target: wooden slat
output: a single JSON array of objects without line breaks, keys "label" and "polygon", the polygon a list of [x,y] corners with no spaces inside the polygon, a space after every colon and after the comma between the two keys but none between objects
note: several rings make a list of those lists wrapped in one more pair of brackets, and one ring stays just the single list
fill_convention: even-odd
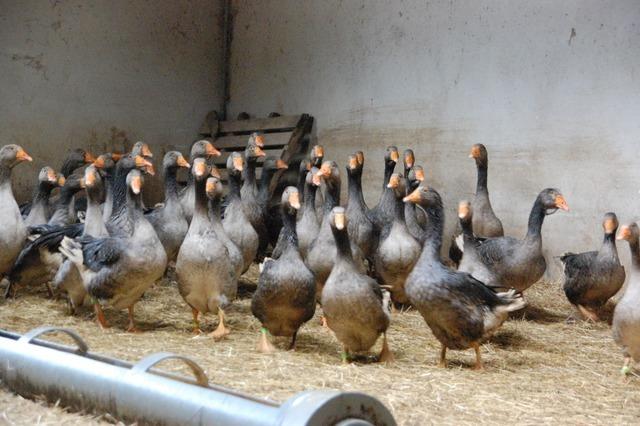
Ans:
[{"label": "wooden slat", "polygon": [[[224,149],[227,150],[242,150],[246,147],[249,137],[248,135],[237,135],[233,136],[223,136],[218,138],[212,142],[215,147],[220,150]],[[289,131],[288,132],[274,133],[270,133],[264,134],[264,143],[265,147],[283,147],[287,145],[291,139],[293,132]]]},{"label": "wooden slat", "polygon": [[[231,152],[222,152],[222,155],[214,158],[214,163],[217,167],[221,169],[226,168],[226,163],[228,158],[231,154]],[[277,158],[281,158],[283,152],[283,148],[269,148],[265,147],[265,151],[268,156],[274,156]],[[262,160],[258,164],[258,168],[261,167]]]},{"label": "wooden slat", "polygon": [[296,127],[300,119],[301,115],[292,115],[269,118],[258,118],[247,120],[223,121],[219,122],[219,134],[236,133],[249,134],[256,131],[292,130]]}]

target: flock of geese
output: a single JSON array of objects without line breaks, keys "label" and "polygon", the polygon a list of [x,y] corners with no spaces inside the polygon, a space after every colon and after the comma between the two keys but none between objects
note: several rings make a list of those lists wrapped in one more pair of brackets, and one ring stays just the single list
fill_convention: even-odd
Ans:
[{"label": "flock of geese", "polygon": [[[349,200],[343,208],[340,201],[341,173],[337,162],[324,160],[324,149],[317,144],[299,163],[265,157],[260,178],[255,175],[258,162],[264,156],[262,134],[251,134],[244,152],[230,152],[227,162],[227,190],[212,159],[221,154],[209,140],[199,140],[192,145],[189,161],[178,151],[167,152],[162,163],[165,187],[165,202],[148,209],[141,200],[145,176],[155,174],[149,145],[138,141],[128,154],[103,154],[96,158],[80,148],[68,154],[59,174],[48,166],[41,170],[32,202],[18,206],[11,190],[11,169],[32,158],[17,144],[0,148],[0,277],[4,277],[7,298],[14,295],[21,286],[46,285],[51,295],[65,293],[72,313],[85,302],[93,305],[99,327],[109,327],[102,308],[129,309],[129,331],[135,331],[134,308],[147,289],[174,267],[179,292],[193,313],[194,333],[200,333],[199,314],[217,313],[220,322],[210,336],[219,340],[230,332],[225,323],[225,310],[237,296],[238,280],[255,261],[261,262],[259,280],[250,308],[262,326],[257,349],[268,353],[275,349],[269,336],[290,337],[290,349],[294,349],[299,328],[313,317],[318,304],[323,311],[322,321],[343,345],[343,362],[370,350],[382,334],[383,340],[379,361],[393,361],[386,334],[394,311],[408,305],[418,310],[441,345],[440,366],[446,366],[446,350],[475,349],[477,370],[482,368],[480,345],[502,325],[509,313],[525,307],[523,292],[539,280],[546,270],[541,231],[545,217],[559,209],[569,210],[564,196],[554,188],[542,189],[533,204],[524,238],[504,236],[502,224],[491,207],[487,186],[488,154],[483,144],[473,145],[470,155],[477,165],[477,187],[473,202],[461,201],[458,207],[459,226],[452,238],[449,259],[442,259],[444,220],[443,203],[437,190],[426,184],[424,171],[409,149],[404,152],[402,173],[393,173],[401,158],[397,147],[387,147],[384,159],[384,179],[378,204],[369,209],[362,192],[363,152],[350,154],[346,167]],[[588,321],[598,321],[597,311],[622,288],[626,274],[616,251],[616,237],[628,241],[632,257],[628,287],[616,307],[613,320],[614,339],[623,349],[625,374],[640,360],[640,263],[639,229],[635,224],[619,227],[615,213],[607,213],[603,219],[604,242],[598,251],[563,255],[566,297]],[[287,186],[282,176],[285,169],[298,173],[297,185]],[[176,180],[180,167],[189,170],[186,186]]]}]

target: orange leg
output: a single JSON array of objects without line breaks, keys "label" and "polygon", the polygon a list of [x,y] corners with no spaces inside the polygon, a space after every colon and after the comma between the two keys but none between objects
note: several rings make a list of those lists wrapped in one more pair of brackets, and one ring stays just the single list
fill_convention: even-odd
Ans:
[{"label": "orange leg", "polygon": [[594,323],[599,321],[599,318],[596,312],[581,305],[577,305],[577,307],[579,311],[585,320],[589,321]]},{"label": "orange leg", "polygon": [[474,348],[476,356],[476,362],[473,368],[474,370],[478,370],[479,371],[484,369],[481,357],[480,348],[480,346],[478,342],[474,343],[472,347]]},{"label": "orange leg", "polygon": [[218,308],[219,324],[216,330],[209,334],[212,337],[216,340],[219,340],[230,334],[230,330],[224,326],[224,311],[220,308]]},{"label": "orange leg", "polygon": [[446,360],[446,355],[447,349],[445,345],[443,344],[441,344],[440,358],[439,360],[438,367],[442,368],[446,368],[447,365]]},{"label": "orange leg", "polygon": [[135,333],[139,333],[141,331],[136,327],[134,319],[134,305],[131,305],[128,309],[128,315],[129,321],[127,329],[127,332]]},{"label": "orange leg", "polygon": [[379,362],[390,363],[394,362],[395,360],[393,353],[390,350],[388,345],[387,336],[385,332],[383,335],[383,344],[381,352],[379,356]]},{"label": "orange leg", "polygon": [[260,332],[260,338],[257,346],[257,350],[262,353],[271,353],[275,352],[275,348],[271,343],[268,338],[267,333],[268,335],[268,331],[265,327],[261,327]]},{"label": "orange leg", "polygon": [[193,333],[194,335],[198,335],[202,333],[201,328],[200,330],[199,314],[200,314],[198,310],[192,307],[193,321]]},{"label": "orange leg", "polygon": [[110,328],[110,326],[107,322],[103,312],[102,309],[101,305],[99,303],[95,303],[94,306],[94,310],[96,315],[96,319],[100,328],[104,330],[105,329]]}]

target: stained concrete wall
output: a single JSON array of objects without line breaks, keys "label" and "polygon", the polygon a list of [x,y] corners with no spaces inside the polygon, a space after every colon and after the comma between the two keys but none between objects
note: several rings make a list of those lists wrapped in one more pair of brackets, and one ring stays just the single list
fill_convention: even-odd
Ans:
[{"label": "stained concrete wall", "polygon": [[475,186],[475,167],[467,156],[472,143],[486,143],[490,153],[490,188],[495,211],[502,218],[508,235],[524,235],[529,210],[538,191],[548,186],[561,188],[573,211],[548,217],[543,230],[547,258],[557,266],[551,255],[597,247],[601,239],[600,219],[607,210],[617,211],[623,222],[637,217],[640,185],[640,70],[640,2],[633,0],[603,1],[580,0],[554,1],[364,1],[267,0],[259,2],[233,1],[234,21],[231,64],[231,114],[243,110],[262,116],[273,110],[286,113],[309,112],[317,118],[319,141],[326,146],[328,156],[344,164],[348,153],[363,148],[367,157],[364,194],[370,206],[377,202],[382,174],[382,155],[387,144],[413,148],[427,171],[428,183],[444,194],[449,231],[455,223],[454,210],[458,200],[471,197]]},{"label": "stained concrete wall", "polygon": [[96,152],[122,147],[141,139],[149,143],[160,158],[164,149],[174,146],[185,150],[196,135],[203,118],[210,109],[221,109],[223,96],[223,59],[222,0],[198,0],[177,2],[170,0],[101,1],[97,0],[41,1],[0,0],[0,144],[19,143],[35,158],[34,165],[19,168],[14,175],[15,187],[20,191],[31,186],[40,167],[46,164],[59,168],[66,150],[78,147],[87,147]]}]

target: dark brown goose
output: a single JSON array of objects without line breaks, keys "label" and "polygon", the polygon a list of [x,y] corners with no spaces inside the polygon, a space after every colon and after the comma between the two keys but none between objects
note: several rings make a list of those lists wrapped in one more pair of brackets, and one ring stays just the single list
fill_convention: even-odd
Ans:
[{"label": "dark brown goose", "polygon": [[625,280],[625,271],[619,259],[615,241],[618,223],[615,213],[610,212],[605,214],[603,222],[604,240],[599,250],[577,254],[571,253],[565,253],[560,259],[564,266],[565,279],[563,289],[569,301],[576,306],[585,319],[593,321],[599,321],[597,311],[612,297],[620,290]]},{"label": "dark brown goose", "polygon": [[315,312],[316,301],[314,276],[303,262],[298,249],[296,229],[296,214],[300,207],[299,193],[295,187],[287,187],[283,193],[281,205],[283,224],[280,241],[281,249],[281,256],[277,259],[266,259],[262,265],[257,289],[252,299],[251,308],[252,313],[262,324],[261,334],[258,350],[262,352],[272,352],[274,349],[267,337],[267,332],[275,336],[291,337],[290,349],[294,349],[298,330],[303,324],[311,319]]},{"label": "dark brown goose", "polygon": [[462,350],[473,348],[476,354],[475,369],[483,369],[480,351],[480,344],[498,329],[506,319],[509,312],[524,308],[523,298],[513,290],[503,293],[497,293],[467,273],[454,271],[444,265],[440,257],[444,224],[444,213],[441,198],[437,191],[421,186],[403,200],[418,204],[428,216],[422,253],[417,263],[406,282],[406,293],[413,306],[417,308],[441,345],[439,366],[446,367],[446,349]]}]

